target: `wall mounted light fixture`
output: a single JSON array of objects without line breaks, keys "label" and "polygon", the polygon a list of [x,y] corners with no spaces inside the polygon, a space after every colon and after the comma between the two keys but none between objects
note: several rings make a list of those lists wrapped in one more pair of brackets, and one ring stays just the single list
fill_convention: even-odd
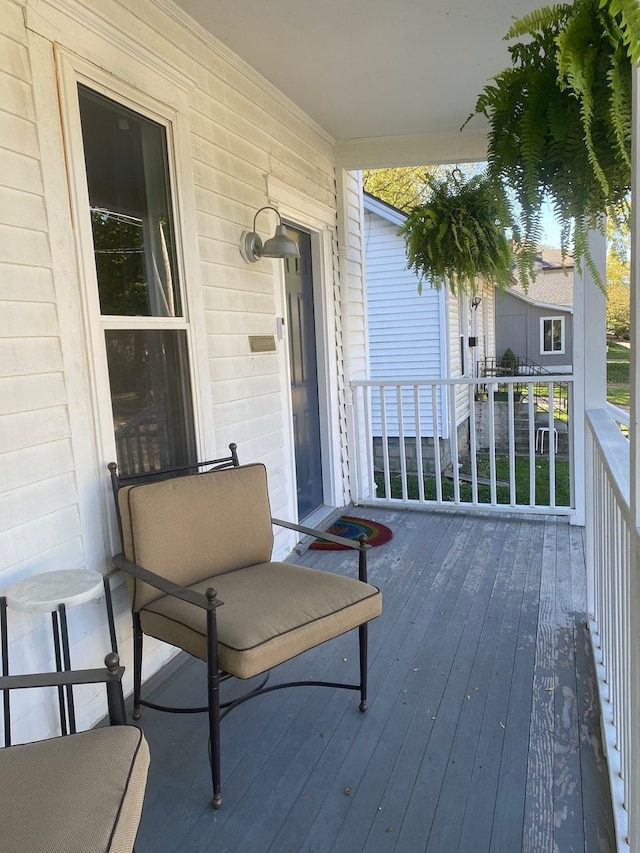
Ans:
[{"label": "wall mounted light fixture", "polygon": [[[283,223],[279,212],[275,207],[266,206],[259,209],[254,216],[253,229],[249,232],[243,232],[240,245],[240,251],[245,261],[253,263],[264,257],[271,258],[301,257],[296,242],[286,235],[286,227]],[[278,223],[274,235],[263,243],[256,231],[256,221],[259,214],[267,210],[273,210],[278,215]]]},{"label": "wall mounted light fixture", "polygon": [[481,302],[481,297],[476,295],[472,297],[471,301],[471,305],[474,310],[478,308]]}]

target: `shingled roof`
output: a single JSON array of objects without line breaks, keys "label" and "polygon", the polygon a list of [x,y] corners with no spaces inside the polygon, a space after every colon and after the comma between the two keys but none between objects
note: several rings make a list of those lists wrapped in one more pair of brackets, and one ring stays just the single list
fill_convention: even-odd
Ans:
[{"label": "shingled roof", "polygon": [[526,291],[515,275],[515,283],[508,289],[516,295],[520,296],[533,303],[548,305],[556,305],[568,308],[573,308],[574,292],[574,267],[573,258],[566,256],[563,263],[560,249],[541,247],[536,264],[536,277]]}]

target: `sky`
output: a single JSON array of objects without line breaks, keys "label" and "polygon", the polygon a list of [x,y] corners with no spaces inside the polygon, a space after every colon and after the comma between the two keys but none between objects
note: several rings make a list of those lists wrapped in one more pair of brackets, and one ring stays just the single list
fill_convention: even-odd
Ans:
[{"label": "sky", "polygon": [[560,225],[556,220],[551,206],[546,202],[543,206],[543,220],[544,236],[541,244],[550,248],[560,248]]}]

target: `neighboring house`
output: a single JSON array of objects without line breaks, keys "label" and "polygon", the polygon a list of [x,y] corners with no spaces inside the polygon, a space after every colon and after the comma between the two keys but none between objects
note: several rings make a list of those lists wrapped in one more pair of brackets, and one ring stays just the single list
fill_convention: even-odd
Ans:
[{"label": "neighboring house", "polygon": [[495,333],[497,358],[501,358],[507,349],[511,349],[515,356],[555,373],[573,373],[573,328],[574,268],[572,259],[567,258],[563,266],[560,250],[542,248],[536,264],[536,277],[527,290],[518,282],[503,293],[495,292]]},{"label": "neighboring house", "polygon": [[[447,289],[436,290],[427,282],[420,283],[414,272],[407,268],[405,241],[397,232],[406,219],[406,213],[365,192],[363,198],[370,378],[374,380],[401,379],[405,384],[403,395],[412,394],[409,382],[478,375],[478,364],[495,355],[493,336],[493,288],[479,285],[480,301],[473,305],[470,295],[455,296]],[[425,462],[433,455],[434,422],[438,424],[444,463],[449,462],[446,447],[453,421],[463,444],[469,413],[468,396],[461,392],[456,399],[454,418],[446,389],[439,386],[435,410],[429,395],[422,394],[418,416]],[[398,456],[399,430],[396,400],[386,396],[385,403],[385,426],[390,454]],[[380,458],[383,428],[379,394],[372,388],[372,434],[376,456]],[[416,417],[402,423],[408,457],[415,456]]]}]

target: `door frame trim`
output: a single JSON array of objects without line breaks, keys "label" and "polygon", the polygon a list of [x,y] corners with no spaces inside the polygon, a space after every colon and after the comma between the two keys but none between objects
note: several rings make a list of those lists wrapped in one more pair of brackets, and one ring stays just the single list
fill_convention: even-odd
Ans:
[{"label": "door frame trim", "polygon": [[[283,184],[272,176],[268,176],[268,199],[279,208],[283,221],[311,235],[311,254],[316,342],[324,506],[331,509],[338,505],[344,487],[341,478],[338,397],[338,367],[336,361],[336,331],[333,268],[333,249],[336,238],[336,216],[335,209],[311,199]],[[283,370],[288,380],[283,390],[283,410],[288,416],[288,427],[285,432],[287,448],[287,481],[294,485],[287,497],[290,513],[297,518],[297,505],[295,485],[295,455],[293,433],[290,369],[288,348],[283,347]],[[286,297],[283,270],[280,275],[279,305],[282,316],[286,316]]]}]

